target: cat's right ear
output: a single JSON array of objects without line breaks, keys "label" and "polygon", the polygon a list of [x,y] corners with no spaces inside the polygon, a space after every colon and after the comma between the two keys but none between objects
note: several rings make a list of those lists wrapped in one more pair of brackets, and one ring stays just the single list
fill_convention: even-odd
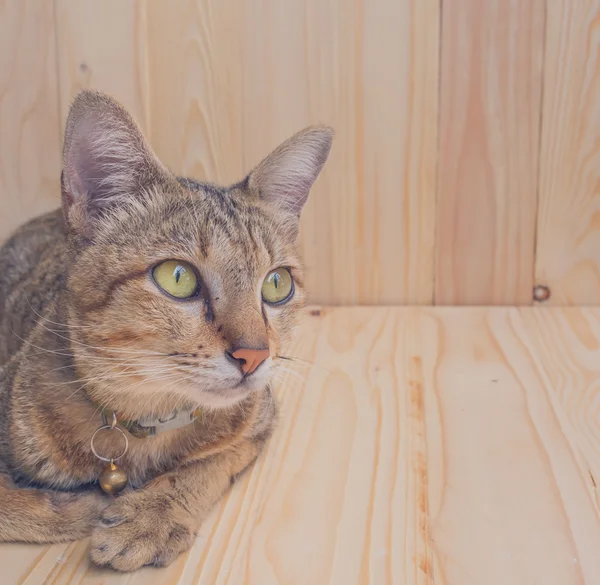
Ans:
[{"label": "cat's right ear", "polygon": [[259,164],[248,176],[248,186],[251,192],[274,207],[297,218],[306,202],[311,188],[321,171],[328,157],[331,147],[334,133],[331,128],[324,126],[310,127],[294,135],[278,147]]},{"label": "cat's right ear", "polygon": [[99,220],[106,211],[132,198],[140,197],[144,190],[165,179],[168,172],[149,147],[138,126],[125,109],[109,96],[94,91],[84,90],[76,96],[69,113],[66,126],[63,156],[64,162],[62,177],[62,196],[64,216],[70,228],[85,237],[91,237]]}]

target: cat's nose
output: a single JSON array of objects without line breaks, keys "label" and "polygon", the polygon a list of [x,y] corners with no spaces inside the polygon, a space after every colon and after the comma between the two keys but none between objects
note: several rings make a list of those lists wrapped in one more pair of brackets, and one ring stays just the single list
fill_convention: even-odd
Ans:
[{"label": "cat's nose", "polygon": [[242,348],[232,352],[227,352],[228,357],[238,363],[244,375],[250,375],[269,357],[270,353],[268,348],[262,349],[254,349]]}]

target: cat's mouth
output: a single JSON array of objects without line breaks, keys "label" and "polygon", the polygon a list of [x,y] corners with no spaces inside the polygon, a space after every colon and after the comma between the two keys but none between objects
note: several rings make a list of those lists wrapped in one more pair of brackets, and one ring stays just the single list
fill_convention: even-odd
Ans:
[{"label": "cat's mouth", "polygon": [[194,400],[204,405],[216,407],[224,407],[234,404],[243,399],[251,393],[262,390],[269,384],[270,378],[269,368],[265,367],[249,376],[232,376],[222,380],[209,382],[205,379],[198,379],[191,389],[192,391]]},{"label": "cat's mouth", "polygon": [[227,394],[238,393],[243,395],[253,391],[263,389],[269,381],[262,376],[258,377],[252,376],[244,376],[235,384],[224,389],[223,393]]}]

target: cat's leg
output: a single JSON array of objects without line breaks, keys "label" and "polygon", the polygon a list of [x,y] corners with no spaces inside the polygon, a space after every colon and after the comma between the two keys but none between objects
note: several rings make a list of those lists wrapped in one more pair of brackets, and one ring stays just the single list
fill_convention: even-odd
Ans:
[{"label": "cat's leg", "polygon": [[254,462],[264,443],[264,439],[247,441],[233,449],[184,466],[158,477],[143,488],[120,497],[102,513],[102,525],[93,532],[90,553],[92,561],[101,566],[109,566],[122,571],[132,571],[146,565],[166,566],[191,547],[197,531],[209,512],[225,493],[235,478]]},{"label": "cat's leg", "polygon": [[58,492],[33,489],[24,489],[16,487],[0,463],[0,542],[52,543],[73,541],[89,536],[93,528],[98,524],[101,512],[107,505],[107,499],[99,494],[87,492],[76,493]]}]

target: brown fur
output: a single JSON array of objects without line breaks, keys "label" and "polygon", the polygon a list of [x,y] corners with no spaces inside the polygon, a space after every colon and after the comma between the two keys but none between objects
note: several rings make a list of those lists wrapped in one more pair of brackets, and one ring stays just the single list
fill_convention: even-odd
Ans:
[{"label": "brown fur", "polygon": [[[273,428],[277,409],[268,382],[281,364],[280,347],[288,340],[304,297],[301,265],[296,244],[299,211],[330,150],[331,132],[324,128],[308,129],[286,142],[239,184],[225,188],[176,177],[157,160],[129,115],[108,96],[85,91],[74,102],[66,129],[62,210],[35,219],[19,229],[0,251],[0,539],[4,541],[54,542],[78,539],[92,533],[91,557],[94,562],[126,571],[148,564],[166,565],[191,546],[200,523],[236,477],[255,460]],[[128,434],[130,448],[119,464],[127,471],[130,488],[112,502],[99,494],[96,481],[106,465],[91,453],[90,436],[101,424],[99,404],[117,412],[120,420],[132,420],[151,413],[166,415],[181,407],[203,406],[201,416],[191,425],[153,437],[141,438]],[[199,297],[186,301],[173,300],[158,289],[151,277],[151,267],[165,259],[184,260],[196,267],[202,279]],[[280,306],[268,306],[260,301],[260,283],[269,270],[288,266],[296,283],[293,299]],[[245,381],[224,353],[240,348],[270,347],[271,358]],[[106,431],[98,434],[97,451],[114,457],[122,447],[121,433]]]}]

